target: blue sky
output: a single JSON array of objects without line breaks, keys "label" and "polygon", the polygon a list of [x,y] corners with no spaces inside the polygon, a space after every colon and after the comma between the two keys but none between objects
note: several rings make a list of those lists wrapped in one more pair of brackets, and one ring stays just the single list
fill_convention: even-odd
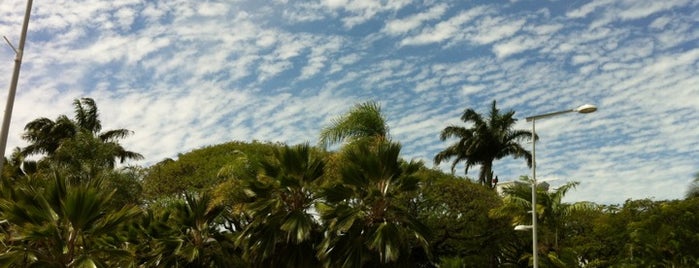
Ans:
[{"label": "blue sky", "polygon": [[[485,113],[493,99],[502,110],[516,110],[517,128],[530,129],[524,118],[531,115],[569,109],[585,103],[597,104],[599,111],[589,115],[570,114],[536,122],[541,141],[537,144],[538,179],[558,179],[553,185],[575,180],[582,184],[567,196],[568,201],[587,200],[602,203],[620,203],[629,198],[681,199],[699,165],[699,2],[687,0],[516,1],[350,0],[293,1],[289,0],[171,1],[35,1],[7,149],[26,145],[20,138],[24,124],[36,118],[72,114],[71,101],[82,96],[96,99],[105,129],[127,128],[136,132],[123,143],[129,149],[143,153],[147,160],[131,164],[147,165],[193,149],[234,140],[254,140],[315,144],[320,129],[355,103],[371,100],[381,102],[393,139],[403,143],[403,157],[421,159],[432,167],[432,157],[449,144],[439,141],[439,131],[450,124],[460,124],[459,115],[468,107]],[[0,33],[17,44],[25,5],[23,0],[0,1]],[[530,172],[521,158],[496,161],[494,168],[501,181],[513,180]],[[14,54],[8,46],[0,51],[0,83],[9,86]],[[467,175],[477,177],[477,168]]]}]

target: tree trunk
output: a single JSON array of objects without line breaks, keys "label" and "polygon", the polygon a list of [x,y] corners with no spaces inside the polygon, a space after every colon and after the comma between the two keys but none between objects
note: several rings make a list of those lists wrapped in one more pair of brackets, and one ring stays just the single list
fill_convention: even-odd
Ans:
[{"label": "tree trunk", "polygon": [[493,175],[492,170],[492,162],[486,162],[481,165],[481,170],[479,176],[479,183],[480,183],[490,188],[492,188],[492,179]]}]

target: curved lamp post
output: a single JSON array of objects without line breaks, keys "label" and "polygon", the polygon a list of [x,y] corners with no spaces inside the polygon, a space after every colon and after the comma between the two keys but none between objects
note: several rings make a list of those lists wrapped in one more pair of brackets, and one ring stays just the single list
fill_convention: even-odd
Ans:
[{"label": "curved lamp post", "polygon": [[536,174],[536,152],[535,139],[536,135],[535,124],[536,120],[574,112],[585,114],[594,112],[598,109],[595,105],[589,104],[585,104],[573,109],[536,115],[525,118],[527,122],[532,122],[532,198],[531,202],[532,212],[531,210],[532,218],[532,225],[519,225],[515,227],[515,230],[532,230],[532,245],[533,267],[538,268],[538,255],[537,226],[536,203],[536,189],[537,185]]}]

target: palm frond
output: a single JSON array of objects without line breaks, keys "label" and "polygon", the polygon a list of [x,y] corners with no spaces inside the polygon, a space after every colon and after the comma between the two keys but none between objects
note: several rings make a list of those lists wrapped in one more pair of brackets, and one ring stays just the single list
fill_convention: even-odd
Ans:
[{"label": "palm frond", "polygon": [[133,131],[132,131],[125,129],[114,129],[116,130],[111,130],[101,133],[99,133],[98,138],[104,142],[114,142],[120,139],[126,138],[127,137],[133,134]]},{"label": "palm frond", "polygon": [[353,141],[369,138],[387,139],[389,130],[385,119],[381,113],[380,105],[374,101],[367,102],[358,104],[353,107],[345,114],[333,120],[330,125],[322,129],[319,138],[319,144],[324,147],[342,142]]},{"label": "palm frond", "polygon": [[91,98],[82,98],[80,99],[75,99],[73,103],[74,107],[75,117],[75,121],[80,128],[84,129],[93,133],[99,133],[101,130],[101,123],[99,119],[99,115],[97,107],[95,101]]}]

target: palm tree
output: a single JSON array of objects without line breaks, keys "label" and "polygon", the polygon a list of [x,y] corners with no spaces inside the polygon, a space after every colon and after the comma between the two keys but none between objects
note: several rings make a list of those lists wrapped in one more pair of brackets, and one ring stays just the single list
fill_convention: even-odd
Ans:
[{"label": "palm tree", "polygon": [[[564,203],[563,199],[567,192],[573,189],[581,183],[578,182],[569,182],[551,191],[541,185],[537,185],[537,206],[535,209],[540,228],[541,236],[543,239],[540,250],[551,251],[555,252],[559,255],[563,252],[560,246],[561,237],[565,230],[568,217],[574,212],[591,211],[599,210],[599,206],[591,202]],[[531,204],[531,184],[534,181],[524,175],[520,182],[503,189],[505,196],[503,200],[505,205],[490,212],[495,216],[514,215],[515,224],[524,224],[532,217],[527,211],[532,211]],[[558,262],[557,254],[545,254],[549,260],[547,261]]]},{"label": "palm tree", "polygon": [[38,118],[28,123],[25,127],[25,132],[21,137],[30,143],[30,144],[21,150],[23,156],[27,156],[37,154],[45,154],[50,157],[53,156],[66,141],[79,137],[81,133],[85,136],[89,136],[94,137],[102,143],[107,144],[112,147],[111,160],[113,167],[115,159],[119,159],[121,163],[128,159],[138,160],[144,157],[137,153],[125,150],[117,141],[128,136],[133,132],[126,129],[118,129],[101,132],[102,128],[97,107],[93,99],[89,98],[82,98],[80,99],[75,99],[73,103],[75,111],[74,119],[69,119],[66,115],[61,115],[54,121],[47,118]]},{"label": "palm tree", "polygon": [[25,132],[21,137],[31,144],[21,150],[23,156],[27,156],[37,154],[44,154],[51,155],[57,150],[63,140],[74,136],[78,133],[75,124],[66,115],[60,115],[55,121],[45,118],[39,118],[32,121],[25,125]]},{"label": "palm tree", "polygon": [[428,230],[415,216],[409,213],[401,197],[416,190],[419,180],[414,173],[423,165],[419,162],[404,162],[399,159],[400,144],[381,142],[373,145],[364,143],[350,148],[345,152],[346,163],[341,170],[341,182],[324,189],[324,204],[319,205],[318,209],[327,226],[327,231],[318,255],[333,267],[373,267],[403,264],[408,258],[413,245],[419,245],[427,252],[426,237]]},{"label": "palm tree", "polygon": [[317,192],[319,180],[323,176],[324,162],[319,154],[314,152],[308,144],[291,147],[287,146],[275,151],[275,158],[260,162],[262,171],[258,176],[247,179],[245,190],[253,200],[246,205],[246,210],[252,220],[242,232],[237,242],[246,250],[245,255],[255,267],[320,267],[320,262],[314,257],[316,248],[322,236],[319,222],[314,218],[315,204],[319,199]]},{"label": "palm tree", "polygon": [[36,172],[37,166],[36,161],[26,159],[21,153],[21,149],[19,147],[15,147],[10,157],[5,159],[5,166],[4,164],[3,169],[2,178],[9,178],[15,180],[19,179],[35,172]]},{"label": "palm tree", "polygon": [[319,143],[322,147],[343,142],[354,143],[364,141],[388,140],[388,135],[389,129],[384,117],[381,113],[381,107],[376,101],[368,101],[363,103],[357,104],[353,107],[345,114],[333,120],[330,125],[322,129],[320,136]]},{"label": "palm tree", "polygon": [[234,244],[233,234],[222,230],[219,225],[224,207],[219,204],[215,204],[209,193],[195,194],[186,193],[183,199],[176,200],[168,206],[159,208],[151,207],[131,229],[130,241],[137,258],[137,262],[146,267],[243,267],[241,255]]},{"label": "palm tree", "polygon": [[531,139],[532,135],[530,131],[512,129],[517,120],[513,117],[516,112],[510,111],[501,114],[496,105],[496,101],[493,101],[490,113],[487,118],[471,109],[466,109],[461,117],[462,122],[473,124],[470,128],[453,125],[449,126],[442,130],[439,138],[443,141],[452,138],[458,138],[458,141],[437,154],[434,158],[435,165],[437,165],[454,157],[451,168],[452,174],[457,164],[465,161],[465,173],[468,173],[469,168],[476,165],[480,165],[479,183],[493,188],[493,174],[492,167],[494,161],[509,156],[517,158],[524,157],[530,167],[532,159],[531,154],[518,143],[523,140]]},{"label": "palm tree", "polygon": [[223,166],[216,175],[222,182],[216,185],[212,191],[213,200],[214,204],[219,204],[225,206],[225,211],[222,215],[225,217],[224,228],[232,232],[240,232],[253,220],[246,212],[246,205],[254,199],[247,195],[251,192],[246,192],[246,184],[248,180],[256,178],[260,168],[260,163],[256,158],[250,157],[245,153],[239,150],[235,150],[231,153],[236,156],[230,163]]},{"label": "palm tree", "polygon": [[55,172],[45,187],[34,187],[27,185],[3,187],[3,193],[0,199],[0,218],[5,219],[9,230],[5,230],[9,237],[6,241],[10,243],[0,255],[0,264],[4,267],[10,266],[25,267],[108,267],[127,266],[132,262],[131,254],[125,247],[125,237],[120,228],[131,219],[140,213],[140,209],[133,206],[126,206],[116,209],[109,204],[113,193],[100,192],[99,181],[95,181],[91,184],[72,185]]}]

